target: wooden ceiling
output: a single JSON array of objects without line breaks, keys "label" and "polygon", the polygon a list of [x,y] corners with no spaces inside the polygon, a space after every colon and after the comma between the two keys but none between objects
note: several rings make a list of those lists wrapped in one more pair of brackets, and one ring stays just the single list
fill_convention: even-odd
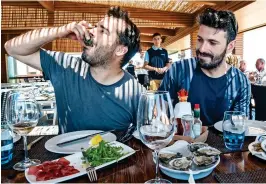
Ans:
[{"label": "wooden ceiling", "polygon": [[163,46],[166,46],[189,34],[197,29],[196,18],[199,13],[208,7],[212,7],[216,9],[223,9],[235,11],[255,1],[222,1],[172,0],[108,0],[75,0],[53,1],[32,1],[30,0],[24,1],[2,0],[2,21],[1,26],[2,30],[2,34],[19,34],[31,29],[34,29],[38,27],[43,27],[60,26],[73,21],[78,21],[85,20],[95,25],[103,17],[110,6],[119,5],[129,12],[130,16],[140,29],[141,33],[141,42],[144,50],[148,48],[152,45],[152,34],[158,32],[162,34],[164,42]]}]

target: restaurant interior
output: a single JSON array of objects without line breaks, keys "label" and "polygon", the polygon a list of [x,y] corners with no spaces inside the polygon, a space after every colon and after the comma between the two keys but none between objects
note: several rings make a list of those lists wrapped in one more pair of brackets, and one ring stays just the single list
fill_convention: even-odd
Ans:
[{"label": "restaurant interior", "polygon": [[[76,183],[197,183],[266,183],[266,68],[265,64],[266,56],[265,48],[266,38],[266,0],[256,0],[233,1],[227,0],[204,1],[198,0],[51,0],[47,1],[37,0],[1,0],[1,183],[57,183],[61,182]],[[78,128],[68,131],[63,131],[62,118],[62,98],[59,91],[68,91],[73,98],[83,100],[72,105],[66,113],[78,115],[87,116],[85,109],[92,108],[85,98],[77,98],[72,89],[74,85],[64,86],[57,83],[65,83],[61,79],[57,80],[43,69],[25,61],[23,54],[14,54],[23,37],[20,36],[34,30],[49,29],[66,25],[72,22],[79,22],[84,20],[91,25],[96,25],[105,18],[109,7],[118,7],[127,11],[130,18],[137,27],[140,35],[140,47],[121,69],[129,74],[144,90],[135,101],[138,105],[134,115],[134,123],[126,122],[129,126],[124,132],[115,127],[99,129],[89,128],[90,122],[80,122],[88,125],[86,129]],[[196,104],[191,101],[190,92],[185,90],[175,91],[179,102],[174,104],[170,90],[162,90],[162,86],[169,86],[165,77],[171,76],[169,73],[182,64],[198,57],[199,32],[201,26],[198,22],[199,17],[205,10],[210,8],[219,11],[231,11],[235,16],[238,28],[232,51],[223,57],[224,63],[233,68],[246,79],[249,90],[247,114],[231,108],[222,113],[223,117],[207,126],[202,117],[207,102]],[[52,53],[63,52],[76,61],[84,59],[83,55],[86,50],[79,40],[62,37],[45,43],[40,47]],[[166,50],[168,57],[164,78],[160,80],[159,88],[154,91],[152,82],[149,58],[150,50],[156,48],[155,33],[159,33],[161,41],[157,50]],[[106,113],[108,106],[104,101],[99,107],[94,106],[96,114]],[[117,94],[119,90],[115,89],[114,93],[117,97],[112,104],[121,103],[126,97]],[[107,117],[117,119],[128,115],[116,113]],[[64,61],[59,67],[66,68],[72,65]],[[122,95],[129,95],[131,90],[126,88]],[[196,124],[200,127],[198,136],[196,136]],[[80,73],[80,78],[91,81]],[[117,108],[113,105],[112,109],[119,111],[121,107]],[[218,96],[214,103],[220,104]],[[226,129],[228,123],[232,131]],[[258,63],[263,67],[258,70]],[[202,86],[198,85],[199,94]],[[89,65],[85,60],[85,68]],[[131,107],[122,112],[132,110]],[[40,66],[44,66],[42,59]],[[133,73],[129,69],[132,65]],[[28,45],[35,44],[29,41]],[[97,104],[102,103],[100,98]],[[83,118],[87,120],[95,120],[88,118]],[[239,93],[244,92],[240,88]]]}]

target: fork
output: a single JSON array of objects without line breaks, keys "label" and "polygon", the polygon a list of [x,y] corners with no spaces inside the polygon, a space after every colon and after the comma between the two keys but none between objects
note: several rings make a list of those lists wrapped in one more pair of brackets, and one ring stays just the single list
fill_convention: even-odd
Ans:
[{"label": "fork", "polygon": [[87,174],[89,179],[91,182],[96,181],[97,181],[97,174],[95,169],[92,165],[91,167],[86,157],[85,151],[84,148],[81,148],[82,154],[87,165],[89,165],[86,169]]},{"label": "fork", "polygon": [[97,174],[95,168],[92,166],[90,166],[86,168],[86,171],[88,175],[89,179],[91,182],[96,181],[97,181]]}]

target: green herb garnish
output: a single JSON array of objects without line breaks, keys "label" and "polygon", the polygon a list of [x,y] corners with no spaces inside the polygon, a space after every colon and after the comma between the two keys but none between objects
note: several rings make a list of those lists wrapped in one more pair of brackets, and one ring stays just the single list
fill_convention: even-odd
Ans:
[{"label": "green herb garnish", "polygon": [[121,151],[124,149],[120,146],[118,147],[112,146],[108,143],[104,141],[101,141],[97,147],[91,147],[86,150],[83,155],[85,157],[86,157],[91,166],[95,167],[111,161],[116,160],[125,155],[125,153],[121,153]]}]

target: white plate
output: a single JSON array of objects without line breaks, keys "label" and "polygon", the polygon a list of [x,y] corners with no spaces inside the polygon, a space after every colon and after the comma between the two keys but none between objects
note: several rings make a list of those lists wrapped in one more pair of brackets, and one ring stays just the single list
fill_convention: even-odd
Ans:
[{"label": "white plate", "polygon": [[[96,130],[85,130],[83,131],[79,131],[62,134],[54,137],[50,139],[45,143],[45,147],[48,151],[56,153],[65,154],[71,154],[76,153],[81,151],[81,148],[88,148],[89,144],[89,140],[87,139],[82,139],[81,141],[62,147],[57,146],[58,143],[64,142],[78,138],[100,132],[102,131]],[[108,142],[111,142],[116,140],[116,136],[112,133],[108,133],[101,136],[104,138],[102,139]]]},{"label": "white plate", "polygon": [[[42,181],[38,181],[38,183],[57,183],[61,182],[78,177],[79,176],[86,174],[86,172],[85,168],[82,167],[82,162],[81,157],[82,159],[82,154],[81,152],[70,155],[65,157],[65,158],[70,161],[70,165],[73,166],[75,166],[73,167],[81,172],[71,175],[54,179],[50,180]],[[123,149],[122,153],[127,153],[127,154],[117,160],[112,161],[96,167],[94,168],[97,170],[117,162],[130,156],[134,154],[136,152],[132,148],[126,145],[116,141],[115,141],[111,143],[113,144],[111,145],[117,146],[121,146]],[[37,183],[36,178],[34,175],[28,175],[28,170],[30,169],[26,169],[25,172],[25,176],[27,180],[31,183]]]},{"label": "white plate", "polygon": [[134,136],[132,137],[134,137],[139,140],[140,140],[139,134],[138,130],[135,130],[132,135]]},{"label": "white plate", "polygon": [[262,152],[258,152],[253,149],[253,144],[257,143],[259,143],[255,141],[255,142],[250,143],[248,147],[248,148],[252,155],[253,155],[261,159],[266,160],[266,154]]},{"label": "white plate", "polygon": [[[192,154],[189,150],[188,147],[189,143],[185,141],[181,140],[177,141],[172,145],[168,147],[164,148],[160,150],[160,153],[176,153],[178,152],[182,154],[182,155],[189,156]],[[165,166],[160,163],[159,166],[162,172],[170,177],[182,180],[188,180],[190,173],[189,171],[185,171],[172,169]],[[194,179],[199,179],[208,176],[220,162],[220,156],[218,156],[218,160],[213,164],[212,164],[209,166],[201,169],[198,166],[196,170],[192,170],[192,172]]]},{"label": "white plate", "polygon": [[[261,145],[262,149],[266,152],[266,140],[262,141]],[[265,156],[266,156],[266,155],[265,154]]]},{"label": "white plate", "polygon": [[[246,127],[245,137],[246,136],[256,136],[264,134],[266,131],[266,122],[253,120],[247,120],[245,121]],[[215,122],[214,126],[217,130],[223,132],[222,127],[222,125],[223,121],[220,121],[216,123]]]},{"label": "white plate", "polygon": [[48,100],[48,97],[40,96],[35,97],[35,100],[38,101],[44,101]]}]

